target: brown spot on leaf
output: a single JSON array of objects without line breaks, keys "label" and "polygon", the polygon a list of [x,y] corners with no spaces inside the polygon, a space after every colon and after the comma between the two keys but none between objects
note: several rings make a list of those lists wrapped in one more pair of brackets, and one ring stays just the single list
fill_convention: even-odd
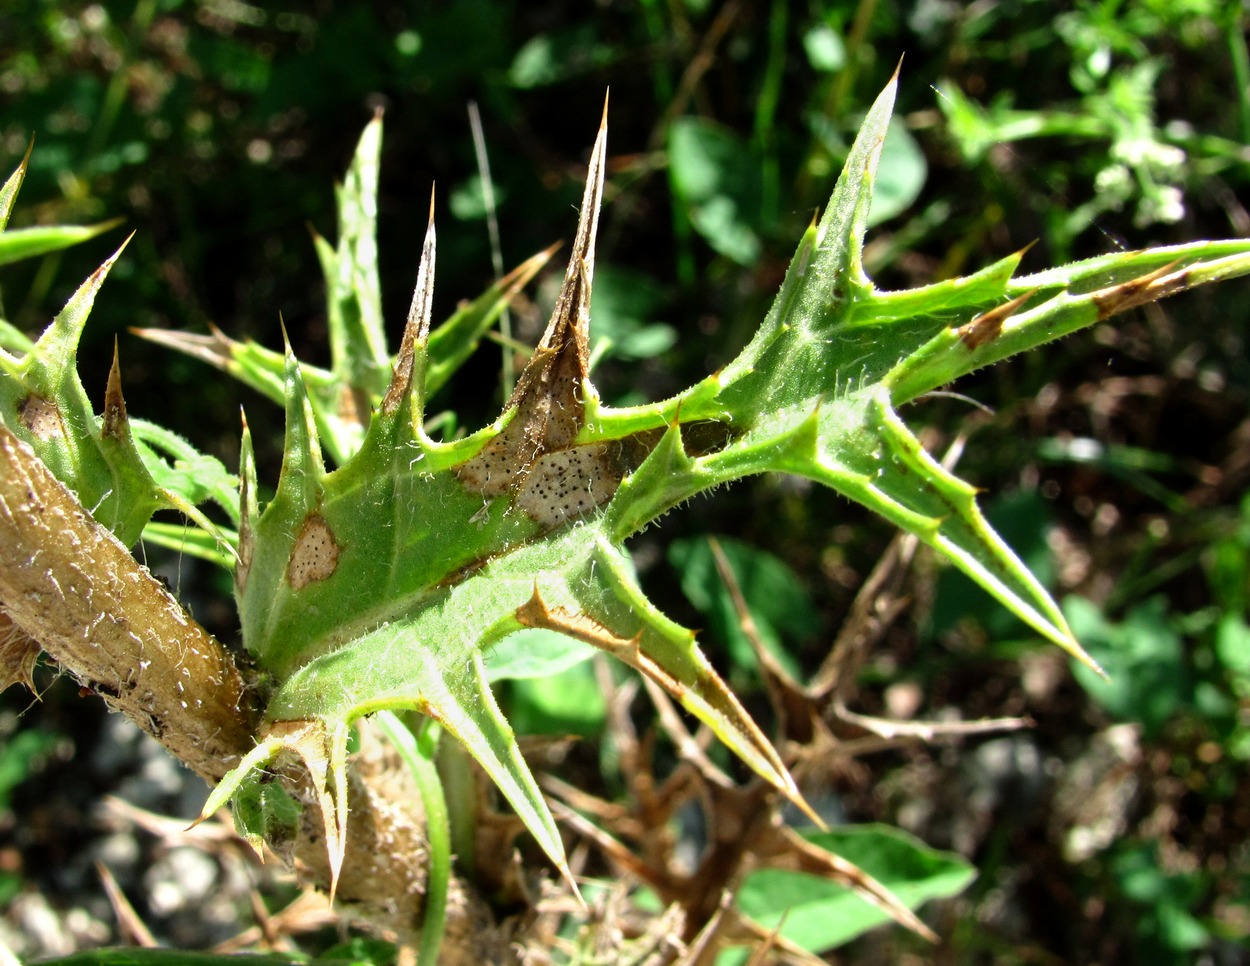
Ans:
[{"label": "brown spot on leaf", "polygon": [[[506,427],[472,458],[455,469],[457,477],[469,490],[488,498],[510,495],[517,506],[544,528],[551,530],[590,512],[612,498],[624,476],[638,467],[660,439],[662,431],[647,431],[621,440],[575,444],[586,420],[586,398],[595,393],[588,376],[588,339],[595,238],[606,156],[606,131],[603,127],[592,151],[577,233],[562,289],[548,324],[504,411],[513,413]],[[728,442],[720,428],[693,430],[703,443],[695,449],[712,453]]]},{"label": "brown spot on leaf", "polygon": [[330,577],[336,570],[341,549],[325,519],[319,514],[309,514],[291,551],[287,571],[287,580],[294,590],[300,590],[310,584]]},{"label": "brown spot on leaf", "polygon": [[367,429],[371,416],[371,411],[368,394],[363,388],[356,386],[343,385],[340,389],[337,400],[337,414],[344,423]]},{"label": "brown spot on leaf", "polygon": [[65,429],[57,405],[51,400],[32,393],[18,404],[18,416],[22,423],[31,434],[41,441],[65,436]]}]

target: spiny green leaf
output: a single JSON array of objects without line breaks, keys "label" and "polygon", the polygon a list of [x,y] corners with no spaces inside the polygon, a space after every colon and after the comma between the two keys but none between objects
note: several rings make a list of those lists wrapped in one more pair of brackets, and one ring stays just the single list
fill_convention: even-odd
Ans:
[{"label": "spiny green leaf", "polygon": [[[191,446],[163,428],[129,419],[123,399],[116,347],[107,382],[104,413],[96,418],[77,372],[78,343],[99,288],[129,239],[80,288],[35,343],[3,322],[3,339],[9,352],[0,351],[0,405],[15,429],[104,525],[129,544],[138,538],[154,510],[162,505],[183,511],[218,544],[212,559],[229,559],[231,539],[201,514],[195,504],[214,497],[229,515],[236,514],[231,481],[221,464],[199,454]],[[91,227],[34,229],[0,232],[0,262],[50,251],[95,235],[116,222]],[[29,159],[30,149],[20,166],[0,190],[0,230],[6,224]],[[175,461],[168,464],[156,450]]]},{"label": "spiny green leaf", "polygon": [[21,359],[0,353],[0,406],[14,431],[29,444],[57,477],[75,490],[81,502],[125,543],[133,543],[157,506],[165,502],[141,459],[131,434],[122,393],[116,353],[108,377],[103,417],[96,417],[77,373],[77,345],[100,286],[121,252],[121,248],[79,288],[35,344]]},{"label": "spiny green leaf", "polygon": [[235,812],[241,833],[263,859],[261,848],[267,834],[272,834],[278,822],[284,827],[291,824],[290,800],[272,796],[267,803],[256,784],[261,770],[285,753],[296,755],[307,770],[321,813],[330,867],[330,894],[332,899],[344,857],[347,816],[347,793],[346,774],[348,723],[340,719],[315,718],[307,720],[286,720],[270,724],[264,737],[218,784],[210,795],[196,823],[204,821],[230,800],[242,794],[243,808]]},{"label": "spiny green leaf", "polygon": [[[524,627],[553,631],[604,650],[662,685],[757,773],[802,807],[805,803],[785,763],[700,652],[693,633],[669,620],[642,593],[623,546],[626,539],[697,494],[748,475],[777,471],[805,476],[870,507],[953,562],[1044,636],[1087,661],[1057,606],[979,513],[975,489],[937,464],[895,411],[903,402],[971,368],[1184,287],[1250,270],[1250,243],[1226,243],[1163,257],[1131,254],[1071,266],[1063,273],[1014,279],[1019,253],[973,275],[902,293],[879,292],[863,271],[861,255],[877,163],[890,120],[896,83],[892,80],[869,113],[824,216],[804,233],[776,301],[756,336],[728,366],[667,401],[620,409],[603,406],[589,377],[588,336],[596,225],[606,162],[605,131],[594,142],[575,242],[552,318],[499,420],[464,439],[436,443],[424,432],[424,395],[458,365],[483,330],[482,315],[430,333],[428,311],[433,273],[432,229],[422,253],[416,297],[388,385],[368,389],[372,417],[358,442],[336,434],[330,414],[351,384],[339,369],[324,374],[282,358],[280,394],[276,357],[254,349],[247,364],[229,342],[212,347],[218,361],[283,399],[287,409],[286,453],[276,497],[259,513],[250,443],[245,432],[237,581],[245,644],[275,685],[267,716],[270,728],[320,721],[327,733],[375,710],[416,709],[441,721],[488,772],[559,867],[564,857],[549,812],[486,683],[482,666],[493,647]],[[370,176],[362,168],[340,193],[344,234],[357,242],[317,248],[340,298],[342,353],[377,361],[364,321],[353,316],[368,299],[370,207],[358,198]],[[332,474],[322,467],[318,437],[340,462]]]},{"label": "spiny green leaf", "polygon": [[[828,349],[834,326],[855,302],[872,292],[872,284],[862,269],[862,245],[871,203],[873,179],[892,113],[898,77],[894,77],[870,109],[849,154],[826,211],[813,234],[805,236],[787,272],[782,290],[756,336],[722,374],[721,402],[736,415],[750,419],[773,408],[829,391]],[[839,367],[844,382],[856,379],[855,360],[845,360]]]},{"label": "spiny green leaf", "polygon": [[175,493],[191,505],[198,505],[211,500],[227,513],[237,526],[239,516],[238,501],[238,478],[227,472],[220,460],[200,452],[179,435],[147,420],[131,419],[130,424],[140,455],[156,483],[168,492]]},{"label": "spiny green leaf", "polygon": [[[264,768],[275,760],[285,746],[281,735],[272,735],[259,741],[237,765],[228,772],[210,793],[194,825],[206,820],[221,808]],[[258,854],[263,856],[262,847],[264,830],[263,817],[249,810],[244,810],[239,817],[247,824],[239,831]]]},{"label": "spiny green leaf", "polygon": [[34,347],[34,342],[23,333],[7,321],[0,319],[0,354],[12,356],[19,356],[29,353]]},{"label": "spiny green leaf", "polygon": [[389,374],[377,263],[377,193],[382,135],[382,121],[379,113],[365,128],[343,185],[337,190],[339,239],[332,264],[323,255],[323,265],[326,269],[328,321],[333,376],[338,385],[360,394],[367,399],[383,392]]},{"label": "spiny green leaf", "polygon": [[959,324],[1005,300],[1010,284],[1025,252],[1021,251],[1012,254],[969,276],[949,279],[910,289],[889,292],[875,291],[872,297],[857,303],[852,309],[852,320],[857,327],[905,321],[919,316],[931,316]]},{"label": "spiny green leaf", "polygon": [[[427,398],[443,388],[491,328],[503,310],[548,261],[555,247],[527,259],[472,301],[461,306],[430,332],[426,381]],[[151,341],[174,348],[232,375],[273,402],[285,406],[285,355],[248,340],[242,342],[232,339],[214,327],[208,336],[141,328],[135,333]],[[301,369],[321,438],[334,462],[341,466],[360,447],[363,427],[353,415],[357,401],[344,411],[342,402],[351,389],[331,371],[301,362]],[[367,397],[366,413],[380,404],[382,389]],[[390,358],[388,368],[394,365],[397,358]]]},{"label": "spiny green leaf", "polygon": [[298,833],[301,808],[280,782],[273,781],[264,771],[257,769],[246,774],[231,799],[232,812],[236,829],[257,855],[263,859],[266,843],[278,843],[292,841]]},{"label": "spiny green leaf", "polygon": [[[215,564],[228,570],[236,566],[238,538],[237,534],[227,531],[219,535],[197,526],[159,522],[150,520],[142,531],[143,542],[167,548],[180,554],[186,554]],[[222,549],[223,539],[227,547],[234,548],[235,554]]]},{"label": "spiny green leaf", "polygon": [[28,145],[25,155],[15,170],[6,180],[3,186],[0,186],[0,232],[6,230],[17,196],[25,177],[34,145],[33,137]]},{"label": "spiny green leaf", "polygon": [[319,503],[325,470],[320,447],[320,440],[302,370],[287,342],[286,347],[285,395],[286,403],[286,433],[283,450],[283,464],[273,505],[290,502],[300,513]]},{"label": "spiny green leaf", "polygon": [[61,250],[93,238],[117,226],[122,220],[117,219],[88,226],[45,226],[15,229],[0,232],[0,266]]},{"label": "spiny green leaf", "polygon": [[292,674],[270,704],[267,714],[277,722],[300,720],[310,710],[324,721],[348,722],[379,710],[416,710],[433,718],[462,743],[494,781],[559,870],[571,881],[559,835],[542,795],[520,752],[515,736],[497,707],[481,666],[479,636],[489,638],[502,636],[473,619],[473,608],[466,592],[453,592],[412,620],[389,622],[357,639],[350,647],[319,658]]},{"label": "spiny green leaf", "polygon": [[1200,285],[1250,273],[1250,245],[1243,241],[1197,243],[1100,257],[1054,270],[1011,280],[1002,294],[1011,300],[939,330],[929,340],[902,359],[884,378],[897,405],[971,371],[1090,326],[1119,313]]}]

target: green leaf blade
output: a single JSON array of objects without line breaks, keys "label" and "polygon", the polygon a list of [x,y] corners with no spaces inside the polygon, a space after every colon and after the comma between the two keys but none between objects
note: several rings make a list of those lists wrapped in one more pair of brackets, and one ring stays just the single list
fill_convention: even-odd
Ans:
[{"label": "green leaf blade", "polygon": [[101,524],[109,528],[126,546],[135,543],[150,516],[163,500],[136,447],[125,408],[116,361],[108,375],[104,416],[96,416],[78,373],[78,347],[82,332],[103,282],[125,247],[125,243],[79,287],[30,350],[19,359],[0,358],[4,370],[0,377],[0,408],[6,421],[63,483],[73,489],[80,501]]},{"label": "green leaf blade", "polygon": [[382,137],[382,120],[379,114],[365,127],[343,184],[337,193],[339,235],[333,274],[327,274],[327,292],[332,371],[339,386],[378,396],[384,391],[390,373],[382,315],[377,246],[377,195]]},{"label": "green leaf blade", "polygon": [[[810,874],[763,868],[748,875],[736,897],[738,908],[766,928],[779,928],[782,935],[808,951],[819,954],[843,944],[873,928],[891,921],[889,914],[846,887]],[[957,895],[971,883],[976,871],[958,856],[933,850],[903,831],[884,825],[863,825],[803,834],[809,842],[855,864],[895,895],[907,908],[915,910],[929,900]]]},{"label": "green leaf blade", "polygon": [[862,247],[872,201],[873,182],[892,113],[897,85],[896,76],[877,98],[857,136],[827,208],[814,231],[805,235],[792,262],[780,294],[755,337],[721,375],[721,405],[748,426],[761,414],[830,392],[830,381],[868,378],[868,374],[849,371],[838,332],[859,300],[869,297],[874,288],[862,269]]},{"label": "green leaf blade", "polygon": [[121,220],[112,220],[88,226],[43,226],[0,231],[0,266],[62,250],[91,239],[117,226]]},{"label": "green leaf blade", "polygon": [[[352,645],[317,659],[292,674],[271,702],[267,713],[273,721],[296,721],[312,716],[345,724],[376,711],[415,710],[438,721],[486,771],[562,874],[569,877],[561,839],[537,783],[520,753],[515,736],[496,704],[481,666],[479,642],[475,632],[485,621],[466,621],[456,605],[464,605],[464,593],[438,607],[426,607],[410,621],[391,622],[357,639]],[[454,623],[457,633],[447,633]]]},{"label": "green leaf blade", "polygon": [[25,155],[17,167],[0,188],[0,232],[5,231],[15,203],[17,195],[25,179],[34,145],[33,137],[28,145]]}]

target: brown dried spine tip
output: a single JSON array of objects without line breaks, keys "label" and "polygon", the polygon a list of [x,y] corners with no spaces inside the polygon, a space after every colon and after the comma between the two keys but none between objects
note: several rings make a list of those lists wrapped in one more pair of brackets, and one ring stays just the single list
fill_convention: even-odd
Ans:
[{"label": "brown dried spine tip", "polygon": [[102,437],[120,439],[125,436],[127,428],[127,416],[125,403],[122,392],[117,341],[115,337],[113,357],[108,377],[101,429]]},{"label": "brown dried spine tip", "polygon": [[473,491],[490,498],[512,493],[523,510],[545,528],[552,529],[599,506],[613,495],[622,476],[617,460],[608,458],[610,448],[604,444],[573,445],[585,422],[585,398],[595,392],[588,376],[590,303],[597,221],[601,203],[606,154],[606,122],[600,129],[591,157],[577,233],[563,285],[549,322],[504,411],[516,410],[509,424],[480,453],[457,470],[458,478]]},{"label": "brown dried spine tip", "polygon": [[957,329],[956,333],[968,349],[973,351],[997,339],[1002,332],[1003,324],[1036,293],[1036,288],[1006,303],[988,310]]}]

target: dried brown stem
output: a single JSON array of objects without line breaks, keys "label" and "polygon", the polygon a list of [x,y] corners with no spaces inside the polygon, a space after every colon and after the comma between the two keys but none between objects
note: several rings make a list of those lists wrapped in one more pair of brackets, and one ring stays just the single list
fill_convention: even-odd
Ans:
[{"label": "dried brown stem", "polygon": [[7,427],[0,427],[0,601],[15,624],[83,685],[97,691],[113,709],[121,711],[209,782],[219,780],[253,741],[242,678],[230,654],[180,607],[166,589],[139,564],[108,530],[97,524],[63,485]]}]

